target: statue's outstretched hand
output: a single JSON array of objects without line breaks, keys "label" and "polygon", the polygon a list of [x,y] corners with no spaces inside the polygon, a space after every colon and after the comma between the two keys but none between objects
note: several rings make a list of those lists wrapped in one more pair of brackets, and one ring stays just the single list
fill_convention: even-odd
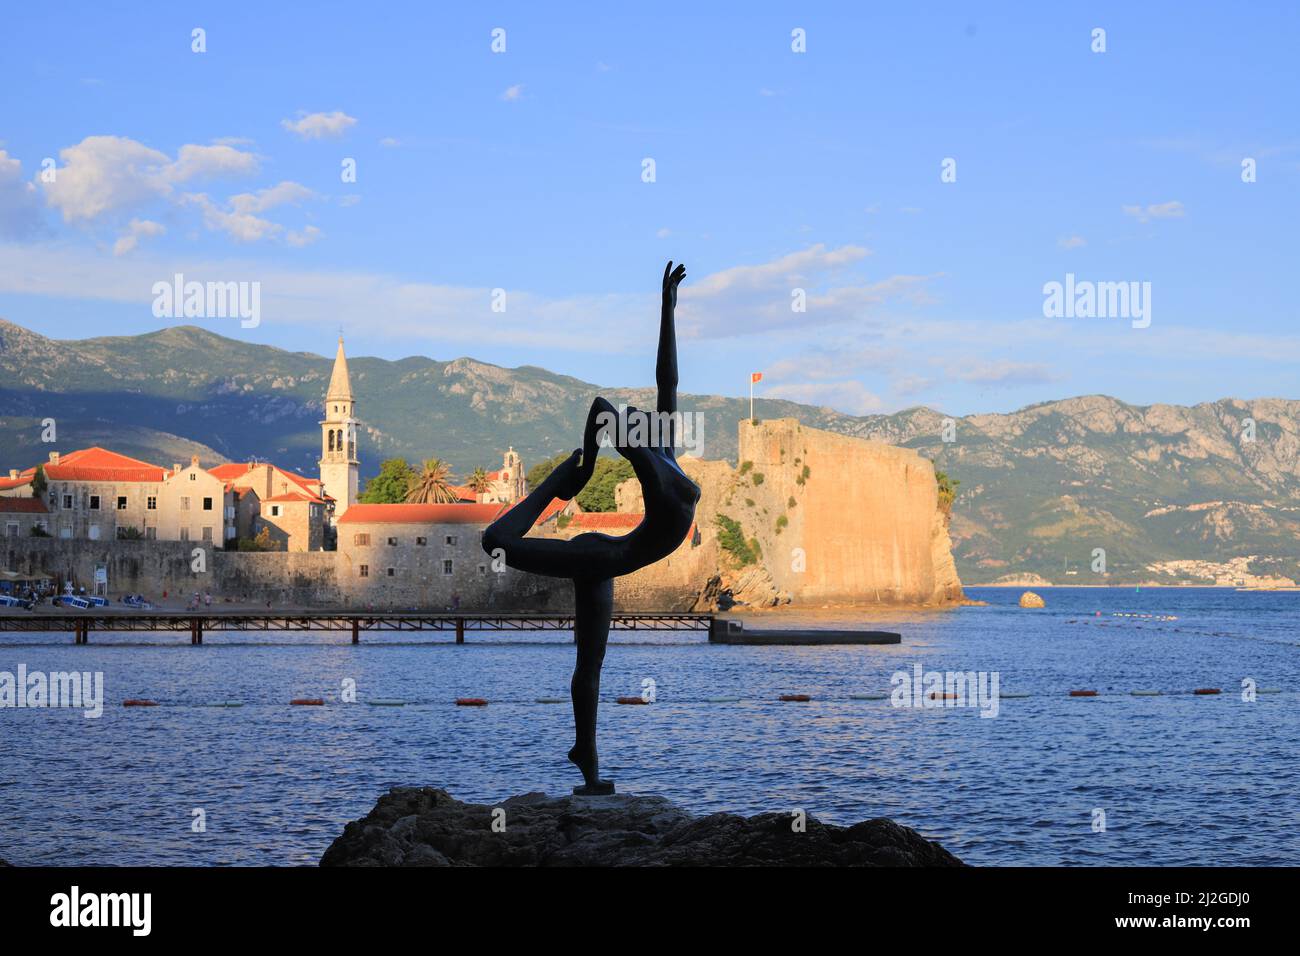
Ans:
[{"label": "statue's outstretched hand", "polygon": [[574,449],[572,454],[555,468],[547,478],[546,482],[552,484],[551,490],[554,497],[563,500],[570,500],[582,491],[589,477],[579,465],[582,454],[582,449]]},{"label": "statue's outstretched hand", "polygon": [[686,272],[684,264],[678,264],[675,269],[673,262],[669,261],[665,269],[662,287],[662,294],[665,305],[675,307],[677,303],[677,293],[678,287],[685,277]]}]

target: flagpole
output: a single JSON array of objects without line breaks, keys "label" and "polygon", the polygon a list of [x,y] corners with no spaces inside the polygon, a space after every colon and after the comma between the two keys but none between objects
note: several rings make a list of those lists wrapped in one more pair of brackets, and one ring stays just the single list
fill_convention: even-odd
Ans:
[{"label": "flagpole", "polygon": [[749,389],[750,397],[750,422],[752,426],[754,417],[753,380],[753,375],[751,372],[750,377]]}]

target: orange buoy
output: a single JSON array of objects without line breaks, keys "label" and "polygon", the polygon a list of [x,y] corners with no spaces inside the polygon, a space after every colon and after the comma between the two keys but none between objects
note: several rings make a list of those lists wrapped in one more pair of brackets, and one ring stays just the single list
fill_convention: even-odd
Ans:
[{"label": "orange buoy", "polygon": [[1216,695],[1221,693],[1220,688],[1199,688],[1194,690],[1194,695]]},{"label": "orange buoy", "polygon": [[151,707],[158,706],[156,701],[145,699],[128,699],[123,701],[123,706],[128,707]]},{"label": "orange buoy", "polygon": [[323,706],[325,702],[320,698],[299,698],[290,700],[290,705],[301,706]]},{"label": "orange buoy", "polygon": [[956,700],[958,695],[954,692],[935,692],[933,691],[928,695],[930,700]]},{"label": "orange buoy", "polygon": [[457,706],[486,706],[489,702],[485,699],[479,698],[460,698],[455,701]]},{"label": "orange buoy", "polygon": [[619,697],[615,700],[618,704],[629,705],[642,705],[650,703],[648,701],[639,696],[629,696],[627,697]]},{"label": "orange buoy", "polygon": [[784,694],[779,697],[779,701],[790,702],[807,702],[811,700],[810,695],[804,694]]},{"label": "orange buoy", "polygon": [[1097,690],[1072,690],[1068,692],[1070,697],[1093,697],[1097,696]]}]

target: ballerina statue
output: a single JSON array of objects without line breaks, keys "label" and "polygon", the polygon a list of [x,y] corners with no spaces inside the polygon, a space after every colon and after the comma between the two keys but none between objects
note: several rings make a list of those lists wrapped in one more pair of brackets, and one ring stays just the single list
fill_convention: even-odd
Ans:
[{"label": "ballerina statue", "polygon": [[[629,405],[620,411],[601,396],[593,400],[584,431],[584,442],[531,493],[485,529],[482,541],[485,552],[503,554],[507,566],[531,573],[572,579],[574,589],[576,662],[571,684],[576,743],[567,756],[582,772],[585,784],[574,789],[575,795],[613,794],[614,782],[600,779],[596,735],[599,684],[613,607],[613,580],[667,557],[684,541],[692,525],[701,490],[682,470],[674,457],[678,433],[677,396],[678,373],[674,319],[678,287],[685,275],[685,267],[669,262],[663,274],[661,318],[656,369],[658,394],[656,414],[652,415]],[[552,499],[569,500],[582,490],[594,472],[598,448],[612,446],[632,465],[644,497],[644,520],[626,536],[611,536],[591,531],[566,540],[524,537]]]}]

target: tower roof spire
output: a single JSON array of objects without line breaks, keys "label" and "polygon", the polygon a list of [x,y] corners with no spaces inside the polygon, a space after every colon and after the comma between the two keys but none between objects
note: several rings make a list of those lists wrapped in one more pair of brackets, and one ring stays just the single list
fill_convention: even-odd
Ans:
[{"label": "tower roof spire", "polygon": [[329,385],[325,396],[326,401],[341,400],[353,401],[353,397],[342,335],[340,335],[337,352]]}]

